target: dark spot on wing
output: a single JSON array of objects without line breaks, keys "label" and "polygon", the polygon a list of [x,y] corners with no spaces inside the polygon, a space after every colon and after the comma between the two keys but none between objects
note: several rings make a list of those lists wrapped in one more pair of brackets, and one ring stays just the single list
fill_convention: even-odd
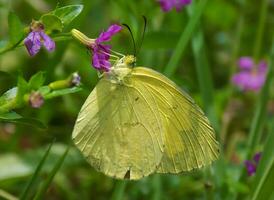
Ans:
[{"label": "dark spot on wing", "polygon": [[128,170],[125,175],[124,178],[125,179],[130,179],[130,170]]},{"label": "dark spot on wing", "polygon": [[174,105],[173,104],[172,109],[176,110],[178,107],[178,105]]},{"label": "dark spot on wing", "polygon": [[139,99],[139,97],[137,97],[136,96],[135,101],[138,101]]}]

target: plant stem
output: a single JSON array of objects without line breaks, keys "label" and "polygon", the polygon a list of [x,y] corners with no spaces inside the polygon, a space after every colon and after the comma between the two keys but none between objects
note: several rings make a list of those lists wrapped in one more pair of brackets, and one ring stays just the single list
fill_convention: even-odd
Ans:
[{"label": "plant stem", "polygon": [[253,58],[257,61],[259,58],[262,44],[263,36],[266,20],[267,12],[268,0],[262,0],[261,8],[260,13],[259,22],[256,36],[255,41],[253,52]]},{"label": "plant stem", "polygon": [[116,181],[115,188],[113,194],[111,198],[111,200],[122,200],[123,198],[124,193],[127,182],[126,181],[118,180],[120,181]]},{"label": "plant stem", "polygon": [[153,192],[152,200],[161,200],[162,198],[162,185],[161,176],[159,174],[155,174],[152,178],[152,182]]},{"label": "plant stem", "polygon": [[178,64],[185,50],[187,45],[190,40],[193,33],[198,23],[206,5],[207,1],[208,0],[200,0],[195,7],[194,11],[194,15],[190,18],[188,23],[185,29],[182,33],[174,52],[167,65],[167,66],[164,71],[164,74],[168,76],[172,76],[175,72],[178,66]]},{"label": "plant stem", "polygon": [[269,66],[267,75],[265,83],[261,91],[259,98],[259,102],[258,102],[254,117],[251,124],[251,127],[249,135],[248,144],[248,149],[247,158],[249,158],[250,157],[259,141],[259,137],[262,129],[264,125],[266,116],[267,108],[267,104],[269,97],[271,82],[273,77],[274,59],[274,37],[273,40],[271,54],[271,60]]}]

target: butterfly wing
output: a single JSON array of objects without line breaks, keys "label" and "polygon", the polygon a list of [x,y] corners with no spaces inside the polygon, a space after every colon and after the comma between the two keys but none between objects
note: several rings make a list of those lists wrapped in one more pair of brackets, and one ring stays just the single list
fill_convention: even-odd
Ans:
[{"label": "butterfly wing", "polygon": [[117,84],[113,83],[105,78],[102,78],[91,93],[82,107],[77,119],[72,136],[73,140],[76,145],[84,155],[89,163],[97,170],[112,177],[122,179],[126,178],[131,179],[139,179],[155,171],[161,161],[163,152],[163,142],[164,138],[161,119],[159,111],[152,95],[145,90],[142,89],[142,85],[134,80],[128,83],[130,85]]},{"label": "butterfly wing", "polygon": [[143,84],[143,86],[149,93],[153,94],[161,113],[162,120],[164,124],[165,134],[165,145],[163,158],[157,170],[158,173],[177,173],[185,171],[189,171],[195,168],[199,168],[208,164],[217,159],[219,150],[218,144],[215,138],[214,130],[210,125],[208,120],[201,110],[188,95],[184,92],[174,83],[164,76],[159,73],[147,68],[138,67],[133,70],[132,75],[133,79]]}]

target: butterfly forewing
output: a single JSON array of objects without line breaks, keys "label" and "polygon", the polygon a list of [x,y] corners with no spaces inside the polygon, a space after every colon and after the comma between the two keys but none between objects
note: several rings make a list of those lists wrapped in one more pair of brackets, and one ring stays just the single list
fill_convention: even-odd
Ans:
[{"label": "butterfly forewing", "polygon": [[208,120],[201,110],[186,93],[181,90],[170,80],[159,73],[149,69],[140,67],[133,69],[131,78],[142,84],[142,88],[153,96],[158,105],[165,132],[165,144],[163,158],[157,170],[158,173],[177,173],[185,171],[189,171],[195,168],[199,168],[208,164],[217,159],[218,153],[218,144],[215,138],[214,130],[210,125]]},{"label": "butterfly forewing", "polygon": [[121,179],[139,179],[155,171],[162,159],[164,142],[164,133],[163,124],[159,108],[155,98],[146,88],[143,88],[143,83],[133,79],[129,79],[127,84],[116,84],[105,78],[102,78],[87,99],[80,111],[73,133],[73,139],[76,145],[84,155],[89,163],[96,169],[110,176]]}]

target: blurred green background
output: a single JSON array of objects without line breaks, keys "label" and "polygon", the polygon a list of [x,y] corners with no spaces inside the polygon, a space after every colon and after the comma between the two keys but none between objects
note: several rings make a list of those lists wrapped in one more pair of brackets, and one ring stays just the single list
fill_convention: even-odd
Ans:
[{"label": "blurred green background", "polygon": [[[237,71],[236,65],[237,59],[241,56],[252,56],[259,21],[261,1],[227,0],[209,0],[196,28],[181,57],[175,72],[168,76],[192,96],[205,111],[214,126],[223,152],[220,159],[211,166],[200,170],[178,175],[153,175],[138,181],[120,182],[96,172],[84,159],[81,154],[76,148],[72,147],[61,168],[56,175],[52,183],[43,199],[126,199],[130,200],[155,199],[240,199],[249,198],[254,177],[245,177],[238,181],[238,177],[241,173],[246,174],[243,164],[248,147],[247,142],[252,120],[256,109],[258,93],[243,93],[232,85],[230,80],[232,75]],[[29,196],[33,195],[41,185],[68,145],[72,143],[71,138],[72,129],[78,113],[86,98],[98,81],[97,72],[91,66],[91,59],[90,52],[73,39],[56,42],[56,49],[52,54],[43,50],[31,59],[24,47],[18,48],[0,55],[0,95],[17,84],[17,75],[22,74],[26,80],[39,71],[46,71],[46,83],[65,78],[77,70],[82,78],[83,91],[49,100],[39,109],[27,107],[16,110],[23,116],[39,119],[48,127],[44,130],[27,125],[0,122],[0,189],[17,196],[22,192],[50,143],[56,139],[40,175],[31,189]],[[148,20],[145,38],[137,58],[137,65],[152,68],[164,74],[167,65],[182,34],[191,18],[191,7],[185,8],[180,12],[172,11],[165,14],[155,0],[81,0],[67,0],[58,2],[58,7],[74,4],[81,4],[85,7],[80,14],[63,32],[69,32],[72,28],[76,28],[92,38],[96,38],[101,31],[106,29],[111,23],[127,23],[131,28],[139,48],[143,29],[143,14]],[[55,9],[57,5],[57,1],[50,0],[0,0],[0,41],[8,40],[8,12],[13,11],[27,27],[33,19],[39,19],[41,15]],[[270,60],[269,54],[274,30],[274,0],[269,0],[268,5],[259,58]],[[274,98],[273,82],[270,86],[270,97],[266,105],[266,118],[262,126],[260,136],[256,146],[252,147],[254,152],[262,151],[267,137],[273,132]],[[124,29],[121,34],[116,35],[111,43],[114,50],[124,54],[133,54],[133,48],[132,41],[128,32]],[[195,54],[195,38],[201,39],[202,48],[201,52]],[[205,80],[207,86],[211,89],[201,91],[201,80]],[[204,74],[199,72],[199,65],[208,69]]]}]

